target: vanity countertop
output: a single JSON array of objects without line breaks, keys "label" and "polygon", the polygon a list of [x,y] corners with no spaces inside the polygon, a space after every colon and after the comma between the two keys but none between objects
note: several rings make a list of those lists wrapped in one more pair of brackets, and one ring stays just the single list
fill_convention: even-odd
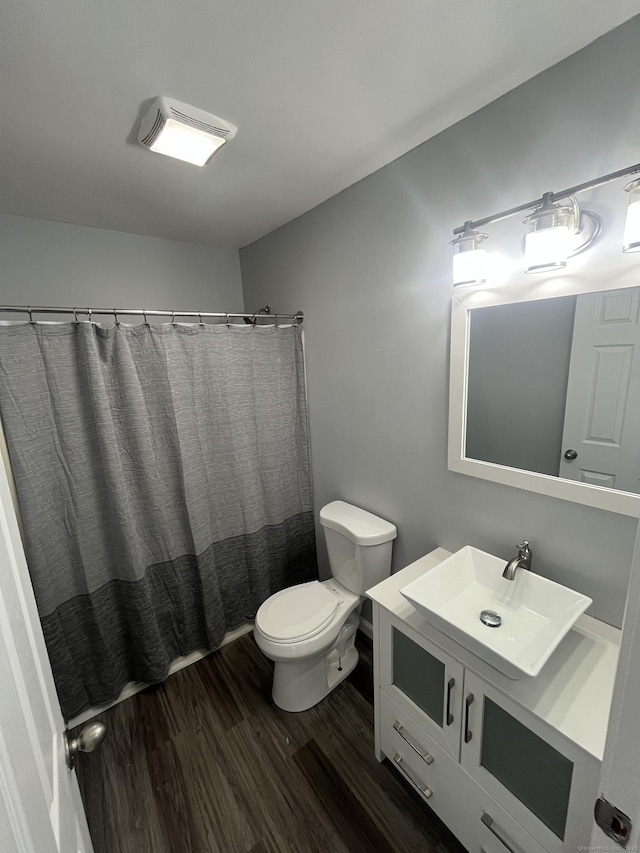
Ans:
[{"label": "vanity countertop", "polygon": [[619,653],[621,630],[586,615],[581,616],[560,644],[538,676],[511,680],[432,626],[401,594],[401,589],[449,557],[452,552],[438,548],[370,589],[366,594],[376,603],[479,675],[495,687],[557,730],[591,755],[602,760]]}]

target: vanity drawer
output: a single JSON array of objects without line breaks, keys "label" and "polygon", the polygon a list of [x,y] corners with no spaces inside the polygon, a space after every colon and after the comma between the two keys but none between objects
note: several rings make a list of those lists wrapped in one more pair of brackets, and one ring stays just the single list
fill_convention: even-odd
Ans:
[{"label": "vanity drawer", "polygon": [[475,792],[476,784],[462,769],[405,711],[382,692],[380,699],[381,727],[381,747],[384,754],[411,786],[421,794],[423,798],[457,836],[462,813],[469,798]]},{"label": "vanity drawer", "polygon": [[466,817],[465,823],[466,837],[458,836],[470,853],[548,853],[537,841],[488,794],[480,786],[476,786],[475,796],[465,805]]},{"label": "vanity drawer", "polygon": [[387,758],[471,853],[545,853],[544,849],[455,761],[399,706],[382,690],[380,698],[381,732],[381,748]]}]

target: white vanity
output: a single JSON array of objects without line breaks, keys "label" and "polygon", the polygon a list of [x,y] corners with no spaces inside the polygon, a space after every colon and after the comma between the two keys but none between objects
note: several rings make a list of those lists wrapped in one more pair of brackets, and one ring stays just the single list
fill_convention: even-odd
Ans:
[{"label": "white vanity", "polygon": [[572,851],[588,846],[616,670],[621,631],[582,614],[536,677],[512,680],[438,630],[402,595],[401,590],[452,555],[447,550],[439,548],[367,591],[373,602],[376,755],[381,762],[386,756],[471,853],[527,853]]}]

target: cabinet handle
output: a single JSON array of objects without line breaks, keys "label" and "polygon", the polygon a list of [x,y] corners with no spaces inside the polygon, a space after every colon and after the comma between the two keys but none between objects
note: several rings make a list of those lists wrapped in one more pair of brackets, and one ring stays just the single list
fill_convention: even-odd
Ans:
[{"label": "cabinet handle", "polygon": [[398,754],[396,754],[393,760],[396,765],[402,773],[413,786],[417,788],[420,793],[427,799],[431,797],[433,793],[431,789],[425,786],[420,780],[416,780],[403,764],[403,758]]},{"label": "cabinet handle", "polygon": [[471,692],[467,697],[465,703],[465,733],[464,737],[465,743],[469,743],[472,739],[472,733],[469,727],[469,710],[471,705],[474,701],[474,696]]},{"label": "cabinet handle", "polygon": [[408,745],[414,751],[429,765],[434,762],[434,757],[429,752],[425,751],[417,745],[412,742],[412,741],[406,733],[402,724],[397,719],[394,723],[393,727]]},{"label": "cabinet handle", "polygon": [[510,846],[497,830],[493,828],[493,819],[488,813],[484,813],[481,818],[481,821],[506,849],[511,853],[516,853],[513,847]]},{"label": "cabinet handle", "polygon": [[453,677],[449,679],[447,686],[446,713],[446,723],[449,727],[454,721],[454,716],[451,712],[451,700],[452,690],[455,685],[455,680]]}]

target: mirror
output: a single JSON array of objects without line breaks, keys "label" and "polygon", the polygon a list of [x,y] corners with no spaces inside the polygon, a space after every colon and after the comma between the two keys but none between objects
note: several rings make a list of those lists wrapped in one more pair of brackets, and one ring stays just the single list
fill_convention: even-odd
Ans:
[{"label": "mirror", "polygon": [[625,287],[580,293],[576,287],[567,287],[562,295],[510,300],[508,294],[476,294],[453,300],[452,328],[449,466],[452,470],[637,517],[640,513],[640,287]]}]

